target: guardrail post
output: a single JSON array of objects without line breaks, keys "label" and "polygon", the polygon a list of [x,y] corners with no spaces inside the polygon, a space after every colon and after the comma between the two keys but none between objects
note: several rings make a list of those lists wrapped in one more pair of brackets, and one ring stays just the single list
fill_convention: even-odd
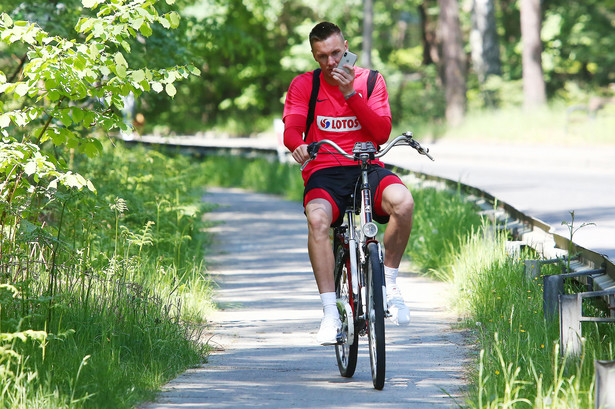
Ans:
[{"label": "guardrail post", "polygon": [[556,318],[559,311],[559,295],[564,294],[564,278],[559,275],[550,275],[546,276],[543,276],[543,308],[544,316],[548,322]]},{"label": "guardrail post", "polygon": [[579,355],[582,347],[581,340],[582,334],[581,327],[582,305],[582,297],[578,294],[560,294],[559,299],[560,331],[560,350],[563,355]]},{"label": "guardrail post", "polygon": [[603,361],[595,360],[595,376],[596,380],[595,387],[595,409],[615,409],[615,361]]}]

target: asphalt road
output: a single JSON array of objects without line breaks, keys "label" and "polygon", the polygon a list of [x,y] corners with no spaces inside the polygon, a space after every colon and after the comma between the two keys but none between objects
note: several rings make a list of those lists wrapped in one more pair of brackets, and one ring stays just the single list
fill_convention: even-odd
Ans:
[{"label": "asphalt road", "polygon": [[203,200],[221,205],[207,217],[217,224],[210,229],[217,237],[217,245],[207,257],[210,272],[220,285],[215,297],[220,309],[212,318],[209,343],[216,348],[206,364],[188,371],[166,385],[156,402],[143,405],[143,409],[182,408],[404,408],[423,409],[456,407],[456,402],[463,402],[466,370],[471,352],[467,335],[452,328],[457,318],[445,308],[450,290],[446,284],[431,281],[413,274],[404,265],[398,282],[411,310],[411,324],[405,328],[386,323],[387,352],[386,384],[381,392],[372,387],[366,338],[360,338],[359,359],[354,378],[342,378],[337,369],[334,348],[317,345],[315,338],[322,312],[306,249],[307,229],[301,204],[266,195],[236,190],[210,189]]},{"label": "asphalt road", "polygon": [[611,261],[615,261],[615,146],[569,146],[501,144],[443,140],[435,143],[424,143],[436,160],[432,162],[408,148],[393,149],[385,158],[389,163],[411,170],[445,178],[481,189],[525,214],[551,225],[553,233],[570,238],[568,227],[561,222],[571,222],[571,211],[575,214],[574,226],[579,227],[584,223],[591,223],[575,232],[573,239],[575,243],[585,248],[607,256]]}]

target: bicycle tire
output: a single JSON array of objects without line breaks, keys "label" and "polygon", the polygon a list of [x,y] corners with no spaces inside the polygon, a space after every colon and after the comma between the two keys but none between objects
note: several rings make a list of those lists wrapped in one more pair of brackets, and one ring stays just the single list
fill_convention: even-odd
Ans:
[{"label": "bicycle tire", "polygon": [[[344,377],[352,377],[355,372],[358,354],[358,331],[354,323],[354,314],[350,315],[340,312],[340,317],[342,321],[342,332],[344,340],[341,344],[337,344],[335,347],[337,363],[340,374]],[[336,294],[338,299],[350,305],[354,312],[352,293],[350,267],[350,262],[347,249],[345,249],[341,243],[337,243],[335,250],[335,255],[336,259],[334,276],[336,279]],[[352,320],[353,334],[349,335],[349,324],[348,320]]]},{"label": "bicycle tire", "polygon": [[370,359],[372,378],[374,388],[379,390],[384,387],[386,366],[385,339],[385,317],[383,293],[384,279],[383,262],[381,261],[378,246],[374,241],[367,244],[367,258],[366,262],[367,266],[367,302],[368,334]]}]

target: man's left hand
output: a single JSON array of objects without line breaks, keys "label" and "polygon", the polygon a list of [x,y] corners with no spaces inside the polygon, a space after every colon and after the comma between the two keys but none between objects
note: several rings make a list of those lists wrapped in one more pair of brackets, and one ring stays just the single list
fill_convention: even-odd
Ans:
[{"label": "man's left hand", "polygon": [[345,66],[348,70],[340,68],[333,68],[332,73],[332,77],[337,81],[339,89],[345,97],[352,94],[354,91],[354,86],[355,72],[353,67],[347,65]]}]

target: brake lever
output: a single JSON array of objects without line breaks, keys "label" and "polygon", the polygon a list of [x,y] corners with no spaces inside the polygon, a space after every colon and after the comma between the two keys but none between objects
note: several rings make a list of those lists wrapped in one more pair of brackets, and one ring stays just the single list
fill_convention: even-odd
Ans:
[{"label": "brake lever", "polygon": [[435,161],[435,160],[429,153],[429,148],[423,148],[418,141],[414,140],[413,137],[413,133],[411,132],[407,132],[403,134],[406,138],[406,142],[420,154],[427,156],[431,161]]},{"label": "brake lever", "polygon": [[308,154],[310,155],[310,158],[303,163],[300,168],[302,172],[309,162],[316,158],[317,154],[318,154],[319,146],[316,142],[311,142],[307,147]]}]

